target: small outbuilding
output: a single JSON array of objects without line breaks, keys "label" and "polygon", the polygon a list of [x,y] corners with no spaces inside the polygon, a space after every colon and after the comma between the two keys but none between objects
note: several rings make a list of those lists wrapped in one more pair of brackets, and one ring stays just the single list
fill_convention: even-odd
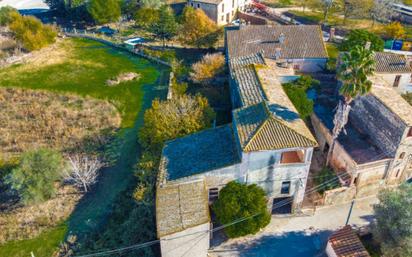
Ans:
[{"label": "small outbuilding", "polygon": [[157,188],[156,199],[156,213],[157,235],[160,240],[161,254],[162,257],[173,257],[177,256],[184,257],[206,257],[207,255],[210,243],[210,220],[207,191],[203,179],[198,181],[179,184],[170,184]]},{"label": "small outbuilding", "polygon": [[326,253],[328,257],[371,257],[355,232],[350,225],[346,225],[346,226],[332,234],[329,239],[327,245],[326,249]]}]

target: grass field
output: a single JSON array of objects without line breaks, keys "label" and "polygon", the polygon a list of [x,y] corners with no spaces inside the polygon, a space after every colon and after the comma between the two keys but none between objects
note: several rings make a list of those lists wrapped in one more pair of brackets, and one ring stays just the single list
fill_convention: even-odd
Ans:
[{"label": "grass field", "polygon": [[[112,211],[111,207],[118,194],[124,191],[133,177],[133,167],[137,162],[140,151],[137,138],[138,131],[142,124],[144,111],[149,107],[154,98],[162,98],[166,96],[169,73],[169,69],[152,63],[146,60],[90,40],[78,39],[65,39],[50,48],[42,50],[34,55],[27,63],[0,70],[0,87],[14,87],[36,89],[40,89],[57,92],[67,92],[82,96],[86,95],[95,98],[107,100],[115,105],[122,115],[122,128],[117,135],[121,140],[120,156],[116,165],[102,169],[98,182],[89,193],[83,197],[65,224],[46,231],[34,239],[10,242],[0,246],[0,256],[14,257],[29,256],[32,250],[36,257],[50,257],[60,242],[64,241],[67,231],[79,236],[80,243],[84,237],[100,228],[106,222],[106,218]],[[133,82],[125,82],[115,87],[105,86],[105,81],[125,72],[134,72],[140,74],[140,80]]]},{"label": "grass field", "polygon": [[38,237],[33,239],[10,242],[5,244],[0,247],[0,256],[17,257],[29,257],[31,252],[37,257],[46,257],[51,256],[58,247],[65,235],[67,231],[67,225],[60,225],[53,229],[47,231],[43,233]]},{"label": "grass field", "polygon": [[[96,42],[82,39],[67,39],[57,43],[58,45],[50,50],[46,49],[36,56],[33,61],[26,64],[13,66],[0,71],[0,86],[7,87],[18,87],[36,89],[44,89],[54,91],[58,91],[71,92],[80,95],[87,95],[101,99],[106,99],[115,105],[122,115],[122,123],[123,127],[132,127],[139,109],[139,104],[142,99],[141,85],[154,83],[159,75],[160,68],[146,60],[139,58],[125,58],[129,54],[115,50]],[[124,72],[133,72],[138,72],[141,76],[139,81],[129,82],[125,82],[115,87],[110,87],[105,85],[106,81]]]}]

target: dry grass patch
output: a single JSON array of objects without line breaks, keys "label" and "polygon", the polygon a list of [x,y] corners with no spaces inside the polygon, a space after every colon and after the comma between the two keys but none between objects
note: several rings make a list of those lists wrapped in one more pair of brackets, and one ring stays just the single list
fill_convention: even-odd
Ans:
[{"label": "dry grass patch", "polygon": [[120,127],[121,119],[119,114],[115,107],[105,101],[69,95],[61,95],[44,91],[4,88],[0,88],[0,132],[0,157],[7,159],[26,150],[41,147],[52,148],[58,150],[67,151],[72,148],[82,146],[87,139],[87,146],[93,145],[98,146],[106,143],[110,134]]},{"label": "dry grass patch", "polygon": [[13,240],[19,240],[33,238],[39,235],[44,231],[48,229],[56,226],[68,218],[72,212],[82,195],[73,186],[63,186],[59,188],[57,195],[53,198],[43,203],[31,206],[16,206],[12,209],[5,212],[0,212],[0,227],[2,228],[0,231],[0,244]]}]

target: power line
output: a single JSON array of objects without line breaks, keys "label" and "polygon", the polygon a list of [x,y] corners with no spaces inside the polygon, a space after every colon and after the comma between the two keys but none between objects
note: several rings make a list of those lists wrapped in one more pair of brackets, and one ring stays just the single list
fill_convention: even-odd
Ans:
[{"label": "power line", "polygon": [[[245,217],[240,218],[231,222],[212,229],[205,230],[183,235],[161,240],[159,239],[147,242],[110,250],[91,253],[84,255],[79,255],[74,257],[82,257],[103,256],[110,254],[119,253],[125,251],[141,249],[161,242],[162,241],[169,241],[184,237],[190,236],[198,234],[203,233],[215,232],[244,221],[255,217],[263,213],[255,213],[255,214]],[[328,184],[338,180],[341,176],[337,176],[316,186],[308,191],[304,193],[304,196],[316,192],[320,189],[327,186]],[[294,200],[289,198],[274,205],[271,210],[277,209],[286,205],[293,202]],[[348,173],[343,175],[349,175]]]}]

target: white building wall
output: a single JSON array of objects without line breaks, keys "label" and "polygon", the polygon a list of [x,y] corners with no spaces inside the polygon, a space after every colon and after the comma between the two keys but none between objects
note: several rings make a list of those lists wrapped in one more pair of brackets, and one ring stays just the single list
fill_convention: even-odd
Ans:
[{"label": "white building wall", "polygon": [[377,73],[375,74],[382,78],[385,82],[387,82],[389,86],[393,87],[397,75],[399,75],[401,76],[400,82],[398,87],[394,87],[394,89],[400,93],[411,92],[412,92],[411,73],[395,74],[389,74]]},{"label": "white building wall", "polygon": [[165,236],[160,238],[160,242],[161,252],[162,257],[207,257],[208,250],[210,245],[210,233],[209,231],[210,227],[210,223],[206,223],[190,228],[188,228],[180,232]]},{"label": "white building wall", "polygon": [[326,253],[328,257],[338,257],[332,247],[330,243],[331,242],[328,242],[326,248]]}]

